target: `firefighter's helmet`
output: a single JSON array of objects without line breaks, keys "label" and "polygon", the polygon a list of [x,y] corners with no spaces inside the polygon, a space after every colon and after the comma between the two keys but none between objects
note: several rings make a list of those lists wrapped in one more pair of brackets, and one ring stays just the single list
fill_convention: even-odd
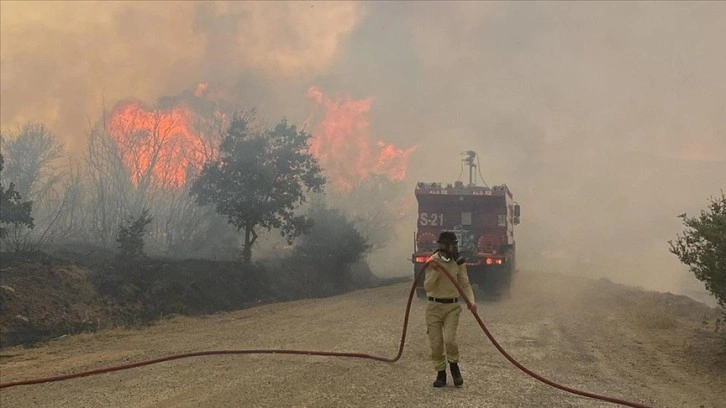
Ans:
[{"label": "firefighter's helmet", "polygon": [[437,242],[441,244],[453,244],[458,243],[458,239],[455,233],[451,231],[442,231],[439,236]]}]

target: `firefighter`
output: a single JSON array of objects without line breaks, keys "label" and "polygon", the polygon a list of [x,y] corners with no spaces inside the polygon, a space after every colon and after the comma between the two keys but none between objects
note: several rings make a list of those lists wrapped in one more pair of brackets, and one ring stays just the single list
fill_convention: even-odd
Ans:
[{"label": "firefighter", "polygon": [[470,284],[464,258],[460,256],[458,248],[458,240],[454,232],[448,231],[442,231],[438,239],[439,249],[431,256],[430,263],[425,269],[424,287],[427,293],[428,300],[426,315],[427,332],[431,349],[431,357],[437,376],[433,386],[442,387],[447,384],[446,365],[448,361],[454,385],[458,387],[464,383],[458,364],[460,356],[456,338],[456,334],[460,315],[462,310],[459,300],[460,294],[450,279],[432,265],[434,263],[447,270],[452,277],[456,279],[471,303],[470,310],[475,313],[476,306],[472,288]]}]

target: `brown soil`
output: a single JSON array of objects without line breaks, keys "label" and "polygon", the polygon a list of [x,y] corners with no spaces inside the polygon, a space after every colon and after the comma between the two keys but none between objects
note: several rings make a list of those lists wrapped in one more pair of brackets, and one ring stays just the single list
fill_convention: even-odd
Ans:
[{"label": "brown soil", "polygon": [[92,283],[89,271],[73,264],[44,262],[32,263],[28,262],[8,266],[2,269],[0,277],[0,299],[2,315],[0,319],[0,336],[3,344],[24,344],[31,343],[38,339],[95,329],[100,326],[103,313],[103,300]]},{"label": "brown soil", "polygon": [[346,269],[332,271],[341,279],[324,285],[320,275],[328,272],[319,265],[289,264],[295,260],[280,259],[273,266],[268,262],[265,266],[203,260],[145,259],[133,262],[118,261],[114,254],[97,252],[91,256],[86,253],[65,251],[61,254],[48,254],[16,255],[3,253],[0,262],[0,346],[30,345],[66,335],[112,328],[145,325],[171,315],[201,315],[224,311],[237,310],[262,304],[312,297],[320,297],[343,293],[353,289],[380,285],[386,281],[375,278],[365,264],[354,265]]},{"label": "brown soil", "polygon": [[[385,406],[408,407],[607,407],[615,405],[566,394],[529,378],[503,358],[487,340],[467,311],[462,314],[459,337],[465,386],[460,389],[430,387],[435,375],[429,362],[423,314],[426,301],[415,299],[404,357],[395,364],[353,359],[284,355],[216,356],[191,358],[80,379],[0,390],[0,407],[86,407],[109,406],[140,407],[216,407],[239,406],[272,407],[362,407]],[[726,405],[726,362],[723,332],[716,333],[714,325],[721,312],[682,296],[641,291],[602,280],[597,281],[554,274],[519,273],[511,299],[495,302],[479,302],[480,315],[505,349],[520,362],[547,378],[580,389],[661,407],[722,407]],[[0,356],[2,382],[68,373],[191,351],[220,349],[271,348],[353,351],[390,356],[395,355],[409,282],[327,298],[280,303],[200,317],[172,317],[151,327],[136,329],[116,329],[65,337],[34,348],[5,348]]]}]

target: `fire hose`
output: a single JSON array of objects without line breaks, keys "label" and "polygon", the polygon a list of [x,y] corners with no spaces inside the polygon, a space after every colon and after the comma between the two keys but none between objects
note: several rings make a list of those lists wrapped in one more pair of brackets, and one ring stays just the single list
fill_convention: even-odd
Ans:
[{"label": "fire hose", "polygon": [[[286,354],[359,358],[391,363],[398,361],[403,353],[411,306],[418,282],[426,268],[430,265],[443,274],[453,283],[469,308],[473,305],[466,296],[462,288],[446,269],[440,266],[437,262],[429,260],[416,274],[409,292],[398,351],[394,358],[388,358],[369,354],[352,352],[317,351],[282,349],[249,349],[211,350],[185,353],[130,363],[57,376],[0,383],[0,389],[23,385],[28,385],[53,382],[129,369],[169,361],[192,357],[213,355],[266,354]],[[643,404],[584,391],[562,385],[543,377],[524,366],[508,354],[492,335],[476,311],[470,309],[475,319],[489,340],[495,347],[507,360],[526,374],[547,385],[569,393],[620,405],[638,408],[652,408]]]}]

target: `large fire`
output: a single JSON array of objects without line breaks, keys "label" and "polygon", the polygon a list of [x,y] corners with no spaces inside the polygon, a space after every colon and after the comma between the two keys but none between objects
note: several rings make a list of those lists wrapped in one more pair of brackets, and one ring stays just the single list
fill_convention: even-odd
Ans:
[{"label": "large fire", "polygon": [[[193,124],[202,119],[184,104],[167,109],[147,109],[135,102],[119,104],[114,110],[108,123],[109,132],[118,145],[120,154],[134,184],[149,183],[157,187],[170,188],[179,188],[185,185],[187,179],[198,171],[206,160],[216,153],[216,144],[202,135]],[[310,148],[324,169],[332,187],[346,193],[374,175],[384,176],[393,181],[400,181],[405,177],[410,155],[415,148],[401,149],[389,143],[371,141],[369,118],[372,98],[357,100],[348,98],[332,99],[313,86],[307,93],[324,112],[313,128]],[[206,84],[200,84],[194,91],[196,97],[207,98],[209,90]]]},{"label": "large fire", "polygon": [[373,143],[371,139],[368,116],[372,102],[371,98],[357,100],[348,98],[333,99],[326,96],[317,88],[311,87],[308,91],[308,96],[324,109],[324,117],[312,131],[311,151],[318,159],[337,190],[349,191],[359,183],[365,181],[372,175],[383,175],[394,181],[400,181],[405,178],[410,154],[414,151],[415,147],[407,149],[401,149],[391,144],[380,141]]},{"label": "large fire", "polygon": [[136,186],[143,182],[148,182],[158,187],[177,188],[184,186],[189,175],[199,170],[212,150],[207,141],[197,132],[193,130],[193,112],[185,106],[179,106],[169,109],[146,109],[137,103],[122,103],[113,110],[107,129],[118,145],[120,155],[130,174],[131,180]]}]

